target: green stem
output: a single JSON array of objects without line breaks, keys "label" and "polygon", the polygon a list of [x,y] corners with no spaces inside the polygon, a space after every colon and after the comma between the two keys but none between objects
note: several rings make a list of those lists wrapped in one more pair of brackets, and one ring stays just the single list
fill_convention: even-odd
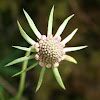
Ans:
[{"label": "green stem", "polygon": [[[26,72],[25,72],[21,74],[20,79],[20,83],[18,92],[16,96],[16,100],[20,100],[20,99],[22,95],[22,93],[24,89],[24,85],[25,81]],[[24,61],[22,66],[22,70],[25,70],[27,68],[28,60],[27,60],[25,61]],[[29,56],[30,55],[30,51],[27,51],[25,55],[25,56]]]}]

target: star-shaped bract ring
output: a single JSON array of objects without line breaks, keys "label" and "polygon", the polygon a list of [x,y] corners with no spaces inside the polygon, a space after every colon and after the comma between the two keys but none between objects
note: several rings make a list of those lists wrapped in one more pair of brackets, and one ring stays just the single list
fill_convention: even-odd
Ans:
[{"label": "star-shaped bract ring", "polygon": [[22,36],[31,46],[28,49],[27,47],[13,46],[15,48],[26,51],[30,52],[28,56],[26,56],[16,59],[13,61],[7,64],[6,66],[9,66],[23,61],[33,59],[35,58],[36,62],[32,65],[25,69],[19,72],[12,76],[16,76],[31,69],[39,64],[42,68],[40,74],[40,75],[37,86],[36,90],[37,92],[42,83],[46,67],[47,68],[52,68],[54,75],[57,81],[62,88],[65,89],[65,87],[62,80],[58,70],[59,63],[63,60],[66,60],[72,62],[76,64],[77,62],[74,58],[68,55],[66,55],[67,52],[79,50],[87,47],[88,46],[71,47],[65,47],[65,44],[70,41],[77,31],[78,30],[77,28],[69,35],[63,40],[62,40],[60,35],[61,35],[66,26],[69,21],[74,15],[74,14],[65,19],[64,21],[58,29],[55,35],[53,37],[52,30],[53,23],[53,19],[54,5],[51,10],[48,22],[47,36],[45,35],[41,35],[41,33],[39,32],[31,18],[25,10],[23,10],[26,18],[31,28],[37,37],[39,41],[37,42],[30,38],[22,28],[19,22],[17,21],[20,32]]}]

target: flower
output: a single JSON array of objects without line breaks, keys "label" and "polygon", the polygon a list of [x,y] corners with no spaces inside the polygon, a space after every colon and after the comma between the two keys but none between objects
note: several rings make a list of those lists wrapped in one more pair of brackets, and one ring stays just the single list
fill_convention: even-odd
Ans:
[{"label": "flower", "polygon": [[[39,64],[42,68],[39,79],[38,84],[36,90],[36,91],[40,88],[43,78],[46,66],[48,68],[52,68],[53,71],[56,79],[60,86],[64,89],[65,89],[65,87],[63,83],[57,67],[59,66],[59,64],[62,60],[66,60],[75,63],[77,63],[77,61],[72,57],[68,55],[66,55],[66,52],[74,51],[82,49],[87,47],[88,46],[71,47],[65,47],[65,44],[70,41],[77,31],[78,30],[77,28],[69,35],[63,40],[61,40],[61,36],[60,36],[65,28],[65,27],[70,19],[74,16],[74,14],[65,19],[64,21],[58,29],[55,35],[53,37],[52,30],[53,22],[53,18],[54,6],[53,6],[50,13],[48,24],[47,36],[45,35],[41,35],[41,34],[36,27],[34,23],[28,14],[25,10],[23,10],[27,20],[31,28],[37,37],[39,41],[37,42],[30,38],[22,28],[19,22],[17,21],[20,32],[23,37],[28,43],[32,45],[32,46],[28,48],[24,47],[16,46],[12,46],[18,49],[23,50],[29,52],[29,53],[28,57],[27,55],[23,57],[17,59],[7,64],[6,66],[9,66],[14,64],[17,63],[31,59],[35,58],[37,62],[27,68],[16,74],[12,76],[14,76],[18,75],[31,69],[37,65]],[[32,51],[32,53],[34,54],[30,55]]]}]

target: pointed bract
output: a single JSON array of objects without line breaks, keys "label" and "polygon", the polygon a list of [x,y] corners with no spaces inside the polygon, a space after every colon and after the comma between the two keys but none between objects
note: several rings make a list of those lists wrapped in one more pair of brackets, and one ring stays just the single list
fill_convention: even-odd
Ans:
[{"label": "pointed bract", "polygon": [[10,66],[14,64],[16,64],[22,62],[26,60],[33,59],[35,57],[34,53],[33,55],[21,57],[14,60],[6,65],[5,67]]},{"label": "pointed bract", "polygon": [[29,44],[34,45],[35,43],[35,41],[30,38],[25,32],[22,28],[19,22],[17,21],[20,32],[22,36]]},{"label": "pointed bract", "polygon": [[68,47],[64,48],[64,52],[67,52],[80,50],[86,48],[88,46],[81,46],[77,47]]},{"label": "pointed bract", "polygon": [[42,83],[45,71],[46,67],[47,66],[43,66],[41,70],[38,82],[36,89],[36,93],[38,91]]},{"label": "pointed bract", "polygon": [[35,34],[39,39],[41,38],[41,34],[36,27],[33,21],[26,11],[23,9],[23,11],[29,24],[31,28]]},{"label": "pointed bract", "polygon": [[12,77],[14,77],[23,73],[28,71],[33,68],[37,65],[38,65],[38,62],[35,62],[35,63],[24,70],[21,71],[13,75]]},{"label": "pointed bract", "polygon": [[53,22],[53,17],[54,9],[54,5],[51,10],[48,22],[48,27],[47,36],[52,34],[52,30]]},{"label": "pointed bract", "polygon": [[20,50],[33,52],[37,52],[36,51],[35,47],[31,46],[30,48],[18,46],[11,46]]},{"label": "pointed bract", "polygon": [[57,67],[52,66],[53,72],[56,79],[59,85],[65,90],[66,89],[64,85],[59,72]]},{"label": "pointed bract", "polygon": [[73,32],[64,39],[64,40],[60,43],[65,44],[70,41],[77,31],[78,29],[77,27]]},{"label": "pointed bract", "polygon": [[31,51],[31,48],[24,47],[16,46],[12,46],[12,47],[22,50],[27,51]]},{"label": "pointed bract", "polygon": [[64,55],[64,60],[66,60],[70,62],[72,62],[76,64],[77,64],[77,61],[72,57],[68,55]]},{"label": "pointed bract", "polygon": [[74,14],[70,16],[64,20],[64,21],[58,29],[55,35],[55,37],[58,36],[60,36],[65,28],[68,22],[74,15]]}]

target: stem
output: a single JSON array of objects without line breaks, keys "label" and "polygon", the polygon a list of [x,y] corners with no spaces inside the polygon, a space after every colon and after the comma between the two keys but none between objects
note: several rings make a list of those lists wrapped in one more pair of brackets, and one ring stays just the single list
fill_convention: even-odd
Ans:
[{"label": "stem", "polygon": [[[20,99],[22,95],[22,93],[24,89],[24,85],[25,81],[26,72],[25,72],[21,74],[20,79],[20,83],[18,92],[16,96],[16,100],[20,100]],[[22,70],[25,70],[27,68],[28,60],[27,60],[25,61],[24,61],[22,66]],[[25,55],[25,56],[29,56],[30,55],[30,51],[27,51]]]}]

